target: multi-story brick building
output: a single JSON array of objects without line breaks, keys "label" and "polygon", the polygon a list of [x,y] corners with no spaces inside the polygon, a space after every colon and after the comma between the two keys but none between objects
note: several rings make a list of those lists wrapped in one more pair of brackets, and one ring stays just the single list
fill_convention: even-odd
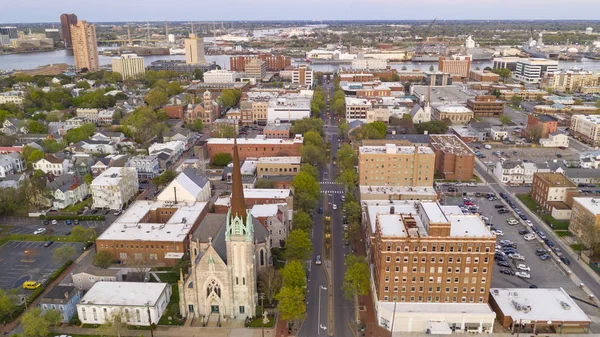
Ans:
[{"label": "multi-story brick building", "polygon": [[359,185],[364,186],[432,186],[433,182],[435,159],[435,154],[430,148],[422,146],[400,146],[393,144],[387,144],[384,146],[361,146],[359,149]]},{"label": "multi-story brick building", "polygon": [[291,65],[291,57],[282,55],[264,54],[260,54],[257,56],[234,56],[230,57],[230,70],[232,71],[245,72],[246,68],[246,64],[252,60],[257,58],[265,62],[267,71],[280,71]]},{"label": "multi-story brick building", "polygon": [[569,232],[573,233],[583,241],[584,245],[588,246],[597,240],[600,229],[600,199],[591,197],[575,197],[573,201],[571,217],[569,223]]},{"label": "multi-story brick building", "polygon": [[[443,206],[436,202],[428,201],[404,201],[383,202],[377,201],[367,201],[365,219],[369,245],[368,258],[372,266],[372,287],[375,291],[377,317],[381,325],[390,329],[389,322],[395,319],[394,331],[422,331],[426,328],[427,322],[443,315],[443,320],[449,327],[457,323],[449,320],[458,320],[458,327],[473,323],[480,331],[493,329],[493,314],[487,305],[491,280],[496,237],[483,222],[479,215],[463,214],[457,205]],[[464,314],[456,316],[452,313],[458,305]],[[392,313],[387,308],[395,303],[399,308]],[[423,307],[424,303],[436,306]],[[429,314],[424,315],[423,309]]]},{"label": "multi-story brick building", "polygon": [[[303,144],[303,135],[297,135],[291,139],[268,139],[263,137],[250,139],[238,139],[239,156],[242,161],[249,157],[258,158],[263,157],[286,156],[300,156],[300,149]],[[234,140],[230,138],[210,138],[207,142],[207,152],[211,163],[216,153],[233,153],[233,146]]]},{"label": "multi-story brick building", "polygon": [[286,139],[290,137],[291,123],[281,123],[278,119],[273,123],[268,123],[265,127],[263,131],[263,135],[267,138]]},{"label": "multi-story brick building", "polygon": [[531,197],[544,209],[556,219],[563,220],[568,220],[571,215],[571,207],[573,197],[579,194],[577,186],[561,173],[541,173],[535,172],[533,177],[531,193]]},{"label": "multi-story brick building", "polygon": [[473,111],[466,107],[462,105],[456,104],[440,104],[436,105],[432,105],[432,116],[433,118],[441,121],[445,120],[449,120],[453,125],[463,125],[469,123],[473,119],[474,115]]},{"label": "multi-story brick building", "polygon": [[483,70],[471,70],[469,76],[470,79],[475,81],[484,82],[498,82],[499,80],[499,75],[489,71]]},{"label": "multi-story brick building", "polygon": [[525,130],[523,130],[523,135],[529,138],[534,138],[534,136],[538,138],[548,138],[550,134],[557,132],[558,128],[558,119],[552,116],[544,114],[534,115],[530,113],[527,117],[527,125]]},{"label": "multi-story brick building", "polygon": [[429,144],[435,153],[435,173],[444,179],[448,180],[469,181],[473,179],[475,157],[473,152],[460,138],[455,135],[447,134],[443,135],[430,135],[429,140]]},{"label": "multi-story brick building", "polygon": [[473,113],[475,117],[498,117],[502,115],[504,111],[504,102],[499,100],[493,95],[480,95],[472,99],[467,100],[467,106]]},{"label": "multi-story brick building", "polygon": [[470,77],[469,76],[471,61],[471,56],[465,55],[454,55],[450,57],[443,57],[443,56],[439,58],[439,63],[438,67],[439,71],[451,74],[453,78],[457,78],[457,79]]},{"label": "multi-story brick building", "polygon": [[261,179],[263,176],[282,175],[295,175],[300,172],[301,161],[301,157],[260,157],[258,161],[256,172],[257,176]]}]

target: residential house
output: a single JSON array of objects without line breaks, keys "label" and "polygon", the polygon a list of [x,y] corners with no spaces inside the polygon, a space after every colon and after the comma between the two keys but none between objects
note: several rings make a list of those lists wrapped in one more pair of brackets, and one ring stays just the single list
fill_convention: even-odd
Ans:
[{"label": "residential house", "polygon": [[57,285],[42,297],[38,304],[44,314],[47,310],[58,310],[61,314],[61,323],[69,323],[77,311],[76,306],[81,297],[81,292],[73,286]]},{"label": "residential house", "polygon": [[76,128],[82,126],[87,123],[83,117],[74,117],[65,121],[65,129],[69,129]]},{"label": "residential house", "polygon": [[411,110],[410,109],[410,114],[412,118],[413,123],[417,124],[418,123],[423,123],[431,121],[431,108],[428,102],[425,106],[424,108],[419,105],[420,104],[415,104]]},{"label": "residential house", "polygon": [[98,158],[95,164],[91,166],[92,176],[96,177],[106,170],[111,167],[122,167],[126,166],[129,156],[124,154],[112,154],[114,155],[109,155],[103,158]]},{"label": "residential house", "polygon": [[554,132],[556,133],[549,134],[547,138],[540,138],[539,142],[542,147],[563,147],[565,148],[569,146],[569,139],[567,135],[558,132]]},{"label": "residential house", "polygon": [[113,121],[113,117],[115,112],[115,110],[111,109],[107,109],[99,111],[98,115],[98,119],[97,123],[101,125],[112,125]]},{"label": "residential house", "polygon": [[201,174],[196,170],[192,168],[186,168],[185,170],[178,174],[178,176],[165,187],[161,193],[157,196],[157,200],[184,202],[194,202],[198,201],[207,202],[211,199],[211,187],[210,182],[207,177]]},{"label": "residential house", "polygon": [[279,204],[265,204],[252,206],[251,212],[255,219],[263,225],[270,233],[270,247],[281,248],[284,244],[285,240],[291,229],[291,215],[285,203]]},{"label": "residential house", "polygon": [[115,210],[122,209],[123,205],[131,200],[137,192],[139,187],[137,172],[135,168],[125,167],[110,167],[94,179],[90,187],[93,198],[93,208],[98,209],[111,209]]},{"label": "residential house", "polygon": [[573,183],[578,184],[600,184],[600,175],[598,171],[594,169],[574,168],[567,168],[564,173]]},{"label": "residential house", "polygon": [[77,153],[82,153],[80,152],[91,154],[111,154],[117,151],[116,150],[115,146],[111,141],[86,139],[81,141],[76,144],[75,151]]},{"label": "residential house", "polygon": [[[157,156],[159,158],[159,162],[162,160],[165,165],[163,167],[161,162],[161,169],[166,169],[170,163],[173,163],[178,160],[185,150],[185,143],[181,141],[170,141],[165,143],[155,143],[151,145],[148,150],[149,154]],[[168,157],[165,162],[165,153]]]},{"label": "residential house", "polygon": [[181,130],[175,131],[171,130],[167,130],[163,136],[163,142],[182,141],[185,145],[185,150],[189,149],[193,145],[195,141],[199,136],[197,133],[186,130]]},{"label": "residential house", "polygon": [[501,129],[499,129],[492,127],[491,126],[489,136],[492,141],[503,141],[507,139],[508,139],[509,135],[508,136],[508,131]]},{"label": "residential house", "polygon": [[89,194],[89,189],[87,184],[75,177],[74,182],[68,182],[64,184],[55,190],[53,192],[54,199],[52,204],[55,209],[63,209],[67,207],[75,204],[84,200]]},{"label": "residential house", "polygon": [[79,177],[83,177],[88,174],[92,174],[91,167],[94,163],[94,160],[91,155],[87,154],[77,154],[72,157],[72,169],[75,175]]},{"label": "residential house", "polygon": [[23,157],[18,153],[15,152],[3,155],[0,155],[0,177],[3,178],[10,174],[21,172],[25,170],[25,163]]},{"label": "residential house", "polygon": [[114,144],[118,144],[119,143],[125,139],[125,135],[121,132],[114,132],[102,131],[96,133],[90,137],[91,140],[100,141],[108,141]]},{"label": "residential house", "polygon": [[160,174],[159,161],[157,156],[135,156],[130,158],[126,165],[127,167],[131,167],[135,168],[138,174],[138,179],[152,179]]},{"label": "residential house", "polygon": [[70,166],[70,162],[67,158],[63,159],[58,158],[53,155],[47,155],[46,157],[39,160],[33,164],[33,170],[40,170],[46,173],[51,173],[56,176],[65,175],[69,170]]},{"label": "residential house", "polygon": [[597,149],[597,150],[585,152],[580,154],[580,167],[583,168],[593,168],[597,169],[600,168],[600,149]]},{"label": "residential house", "polygon": [[511,185],[515,185],[532,184],[534,172],[549,172],[549,168],[539,168],[538,165],[532,162],[516,161],[510,161],[499,161],[496,165],[493,172],[496,177],[503,183]]},{"label": "residential house", "polygon": [[122,275],[119,269],[106,269],[97,267],[92,265],[88,265],[85,269],[72,273],[72,280],[73,284],[77,289],[85,291],[91,289],[93,285],[97,282],[114,282],[123,281]]},{"label": "residential house", "polygon": [[16,118],[8,118],[6,119],[5,119],[0,130],[4,134],[10,136],[14,135],[18,133],[26,134],[28,133],[28,129],[25,124],[25,122]]},{"label": "residential house", "polygon": [[85,123],[93,123],[95,124],[98,123],[99,117],[100,109],[88,108],[77,108],[76,111],[76,116],[84,119]]}]

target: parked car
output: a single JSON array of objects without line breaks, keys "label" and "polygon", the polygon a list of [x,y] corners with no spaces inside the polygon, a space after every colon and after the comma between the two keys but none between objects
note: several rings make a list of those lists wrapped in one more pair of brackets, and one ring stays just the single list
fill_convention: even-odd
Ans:
[{"label": "parked car", "polygon": [[546,260],[550,259],[550,256],[548,254],[544,254],[544,255],[539,256],[540,260]]},{"label": "parked car", "polygon": [[58,224],[57,220],[53,220],[51,221],[52,225],[57,225]]},{"label": "parked car", "polygon": [[52,240],[50,240],[44,243],[44,247],[49,247],[55,242]]},{"label": "parked car", "polygon": [[72,221],[71,220],[67,220],[65,221],[66,225],[71,225],[72,223]]},{"label": "parked car", "polygon": [[44,228],[39,228],[32,233],[35,235],[42,234],[46,232],[46,229]]},{"label": "parked car", "polygon": [[518,264],[516,268],[523,271],[529,271],[531,270],[530,267],[524,264]]},{"label": "parked car", "polygon": [[516,274],[510,269],[508,269],[504,268],[506,269],[501,269],[500,272],[507,275],[512,275]]},{"label": "parked car", "polygon": [[41,283],[33,281],[27,281],[22,284],[22,288],[25,289],[30,290],[34,290],[40,287],[41,287]]},{"label": "parked car", "polygon": [[510,212],[509,210],[502,208],[504,209],[499,209],[498,212],[498,214],[505,214]]},{"label": "parked car", "polygon": [[[120,209],[118,210],[113,213],[115,216],[119,216],[123,211],[124,210]],[[105,214],[107,214],[106,212]]]},{"label": "parked car", "polygon": [[502,230],[493,230],[492,233],[498,236],[503,236],[504,234]]},{"label": "parked car", "polygon": [[538,248],[535,252],[536,255],[539,256],[547,254],[547,251],[546,250],[542,248]]},{"label": "parked car", "polygon": [[528,219],[526,215],[521,213],[520,215],[519,213],[520,218],[523,220],[528,220]]},{"label": "parked car", "polygon": [[571,264],[569,259],[567,257],[563,256],[561,256],[560,259],[565,265],[569,265]]},{"label": "parked car", "polygon": [[51,223],[47,220],[44,220],[42,221],[43,225],[48,225]]},{"label": "parked car", "polygon": [[318,213],[321,214],[323,214],[323,208],[321,207],[319,207]]},{"label": "parked car", "polygon": [[91,214],[95,214],[99,211],[96,209],[94,209],[90,211]]},{"label": "parked car", "polygon": [[317,265],[321,265],[322,264],[321,255],[317,255],[315,260],[315,264]]},{"label": "parked car", "polygon": [[526,258],[522,255],[517,253],[515,253],[507,255],[514,260],[524,261],[525,259]]},{"label": "parked car", "polygon": [[337,204],[334,203],[332,206],[333,210],[337,210]]},{"label": "parked car", "polygon": [[494,207],[497,209],[501,209],[505,208],[505,206],[501,204],[496,204]]},{"label": "parked car", "polygon": [[525,234],[523,238],[527,241],[531,241],[535,239],[535,234],[531,233],[527,234]]},{"label": "parked car", "polygon": [[510,264],[505,260],[500,260],[496,262],[497,265],[501,267],[505,267],[510,268]]},{"label": "parked car", "polygon": [[522,235],[528,234],[530,232],[524,229],[521,230],[519,230],[519,234]]},{"label": "parked car", "polygon": [[529,279],[531,277],[529,273],[523,272],[516,272],[515,274],[516,276]]}]

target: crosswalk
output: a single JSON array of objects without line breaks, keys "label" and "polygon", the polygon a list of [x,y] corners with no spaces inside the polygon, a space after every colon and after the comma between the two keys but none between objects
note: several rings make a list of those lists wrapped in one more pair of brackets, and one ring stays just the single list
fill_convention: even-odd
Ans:
[{"label": "crosswalk", "polygon": [[320,184],[338,184],[334,181],[322,181],[320,182],[318,183]]},{"label": "crosswalk", "polygon": [[346,192],[342,191],[321,191],[321,194],[343,194]]}]

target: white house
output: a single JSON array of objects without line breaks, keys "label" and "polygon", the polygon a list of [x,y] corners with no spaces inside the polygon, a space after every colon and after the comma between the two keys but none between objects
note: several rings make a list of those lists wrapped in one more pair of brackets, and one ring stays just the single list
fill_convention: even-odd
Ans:
[{"label": "white house", "polygon": [[169,153],[172,159],[178,159],[183,153],[185,149],[185,143],[181,141],[172,141],[164,143],[155,143],[149,146],[148,151],[150,155],[157,155],[161,153],[161,152],[165,152]]},{"label": "white house", "polygon": [[15,152],[0,156],[0,177],[4,178],[8,174],[16,173],[17,172],[21,172],[25,170],[25,164],[23,159],[19,153]]},{"label": "white house", "polygon": [[83,297],[77,305],[78,317],[83,324],[103,324],[112,319],[116,315],[121,314],[126,322],[130,325],[143,326],[149,326],[153,323],[157,323],[167,308],[172,292],[171,286],[167,283],[117,282],[97,282],[91,288]]},{"label": "white house", "polygon": [[77,147],[80,148],[79,150],[83,149],[83,153],[109,154],[113,154],[116,150],[115,145],[111,141],[107,140],[95,140],[87,139],[77,143]]},{"label": "white house", "polygon": [[104,131],[102,132],[98,132],[91,136],[90,138],[91,140],[100,141],[109,141],[114,144],[117,144],[126,138],[122,132],[110,132]]},{"label": "white house", "polygon": [[77,117],[82,117],[86,124],[87,123],[97,123],[99,119],[99,117],[100,109],[86,108],[78,108],[77,107],[76,112]]},{"label": "white house", "polygon": [[134,197],[138,189],[138,176],[135,168],[125,167],[110,167],[94,179],[90,187],[93,198],[93,208],[98,209],[112,209],[117,210],[122,208],[124,204]]},{"label": "white house", "polygon": [[70,161],[67,159],[60,159],[52,155],[47,155],[46,157],[39,160],[33,164],[33,170],[40,170],[46,173],[52,173],[57,176],[63,175],[67,173],[69,169],[70,165]]},{"label": "white house", "polygon": [[580,155],[580,167],[583,168],[593,168],[597,169],[600,168],[600,149],[596,149],[598,150],[585,152],[581,154]]},{"label": "white house", "polygon": [[410,109],[410,114],[412,118],[413,123],[417,124],[418,123],[423,123],[431,121],[431,108],[427,102],[424,108],[419,105],[420,104],[415,104],[411,110]]},{"label": "white house", "polygon": [[210,183],[207,177],[198,173],[194,168],[187,168],[182,172],[157,196],[157,200],[170,201],[175,201],[193,202],[197,201],[208,202],[211,197],[211,188]]},{"label": "white house", "polygon": [[75,181],[74,183],[68,183],[60,187],[53,192],[54,199],[52,203],[54,208],[59,209],[63,209],[67,207],[75,204],[82,201],[89,193],[89,188],[87,184],[80,182]]},{"label": "white house", "polygon": [[555,133],[553,134],[549,134],[549,137],[540,139],[539,142],[542,147],[568,147],[569,145],[569,139],[567,135],[565,134],[559,133]]},{"label": "white house", "polygon": [[539,168],[536,164],[531,162],[509,161],[499,161],[494,169],[493,173],[502,183],[514,185],[517,184],[531,184],[533,181],[533,174],[537,172],[550,172],[549,168]]},{"label": "white house", "polygon": [[131,158],[127,163],[126,166],[135,168],[138,174],[138,178],[143,179],[151,179],[159,175],[159,162],[157,156],[136,156]]},{"label": "white house", "polygon": [[29,129],[25,126],[25,122],[15,118],[8,118],[3,122],[1,130],[0,131],[6,135],[13,135],[17,133],[27,134]]},{"label": "white house", "polygon": [[497,129],[493,127],[491,128],[490,129],[490,139],[493,141],[502,141],[506,139],[508,139],[508,131],[504,130]]},{"label": "white house", "polygon": [[78,127],[82,126],[87,123],[83,117],[74,117],[65,121],[65,129],[69,129]]}]

